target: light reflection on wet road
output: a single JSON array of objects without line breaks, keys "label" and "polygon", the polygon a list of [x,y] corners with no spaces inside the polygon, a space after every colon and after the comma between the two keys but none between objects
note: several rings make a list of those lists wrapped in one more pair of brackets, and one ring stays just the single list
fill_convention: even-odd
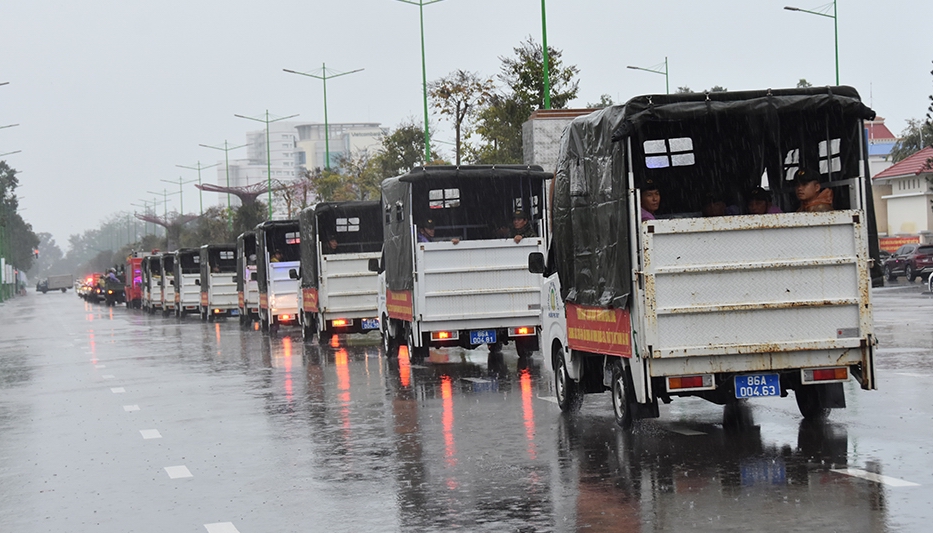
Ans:
[{"label": "light reflection on wet road", "polygon": [[847,384],[847,410],[834,411],[828,422],[802,423],[792,398],[759,400],[724,417],[722,408],[697,400],[677,400],[662,409],[661,419],[640,422],[630,434],[613,425],[608,395],[588,396],[580,414],[563,416],[554,402],[552,380],[539,355],[521,361],[510,349],[501,355],[455,349],[436,351],[424,362],[412,362],[403,348],[397,360],[384,359],[377,337],[353,336],[304,345],[297,330],[270,337],[231,321],[207,324],[191,318],[181,321],[84,303],[70,294],[31,294],[0,307],[0,531],[238,531],[242,533],[300,531],[621,531],[923,531],[932,516],[933,459],[931,455],[933,404],[925,382],[933,377],[933,297],[918,285],[905,283],[874,292],[880,391],[866,392]]}]

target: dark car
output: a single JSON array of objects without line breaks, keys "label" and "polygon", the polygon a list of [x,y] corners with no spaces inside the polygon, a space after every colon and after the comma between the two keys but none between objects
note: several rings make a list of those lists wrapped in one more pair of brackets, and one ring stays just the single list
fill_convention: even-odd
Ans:
[{"label": "dark car", "polygon": [[903,275],[911,282],[915,281],[918,277],[927,277],[933,270],[933,245],[915,244],[905,244],[883,261],[883,271],[887,280],[892,281]]}]

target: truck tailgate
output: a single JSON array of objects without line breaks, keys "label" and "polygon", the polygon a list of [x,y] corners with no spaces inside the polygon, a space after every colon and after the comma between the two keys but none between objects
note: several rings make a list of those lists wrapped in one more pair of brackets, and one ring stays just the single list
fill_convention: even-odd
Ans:
[{"label": "truck tailgate", "polygon": [[379,259],[381,252],[365,253],[333,254],[323,255],[320,268],[319,309],[327,316],[351,318],[366,317],[375,317],[377,313],[378,278],[375,272],[368,271],[369,259]]}]

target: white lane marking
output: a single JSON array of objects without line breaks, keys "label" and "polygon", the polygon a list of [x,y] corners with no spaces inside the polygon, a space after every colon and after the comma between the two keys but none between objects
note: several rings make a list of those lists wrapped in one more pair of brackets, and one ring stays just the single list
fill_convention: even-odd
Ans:
[{"label": "white lane marking", "polygon": [[864,479],[889,486],[896,487],[921,486],[919,484],[892,477],[882,475],[855,468],[847,468],[845,469],[832,469],[831,471],[836,473],[843,474]]},{"label": "white lane marking", "polygon": [[906,373],[895,373],[895,375],[910,377],[923,378],[929,377],[927,375],[915,373],[908,373],[904,372]]},{"label": "white lane marking", "polygon": [[164,467],[164,469],[167,473],[171,479],[186,478],[193,477],[193,475],[186,466],[182,465],[176,466]]},{"label": "white lane marking", "polygon": [[410,368],[417,369],[424,369],[428,368],[427,366],[415,364],[411,364],[410,367]]},{"label": "white lane marking", "polygon": [[124,411],[128,412],[139,411],[140,409],[138,405],[126,405],[124,406],[123,407]]},{"label": "white lane marking", "polygon": [[475,383],[491,383],[491,381],[489,380],[478,378],[471,377],[467,377],[465,378],[461,378],[465,381],[467,381]]},{"label": "white lane marking", "polygon": [[239,533],[236,527],[230,522],[223,522],[225,523],[220,523],[204,524],[204,527],[207,529],[208,533]]},{"label": "white lane marking", "polygon": [[98,364],[94,366],[96,367],[94,368],[98,369],[102,369],[106,368],[106,365],[102,364]]},{"label": "white lane marking", "polygon": [[691,429],[678,426],[671,426],[665,429],[669,430],[668,431],[676,433],[687,436],[707,435],[707,433]]},{"label": "white lane marking", "polygon": [[120,393],[124,393],[126,392],[124,387],[115,387],[117,388],[112,388],[110,389],[112,393],[116,394]]},{"label": "white lane marking", "polygon": [[111,375],[109,374],[107,375],[102,375],[102,379],[114,379],[115,377],[115,375]]},{"label": "white lane marking", "polygon": [[558,402],[557,398],[552,396],[544,397],[539,396],[538,399],[541,400],[549,402],[554,404],[558,404]]},{"label": "white lane marking", "polygon": [[163,437],[158,430],[154,429],[148,429],[146,430],[140,430],[140,434],[141,434],[143,439],[158,439]]}]

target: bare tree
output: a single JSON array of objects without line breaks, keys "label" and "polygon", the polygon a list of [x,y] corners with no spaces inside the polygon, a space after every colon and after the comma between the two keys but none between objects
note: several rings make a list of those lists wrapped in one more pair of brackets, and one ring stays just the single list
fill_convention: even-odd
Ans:
[{"label": "bare tree", "polygon": [[493,94],[495,87],[492,79],[482,79],[477,74],[462,70],[458,70],[429,84],[429,94],[434,108],[442,115],[446,115],[454,125],[455,135],[455,158],[457,166],[461,164],[461,159],[463,138],[469,136],[468,123],[478,109],[487,103]]}]

